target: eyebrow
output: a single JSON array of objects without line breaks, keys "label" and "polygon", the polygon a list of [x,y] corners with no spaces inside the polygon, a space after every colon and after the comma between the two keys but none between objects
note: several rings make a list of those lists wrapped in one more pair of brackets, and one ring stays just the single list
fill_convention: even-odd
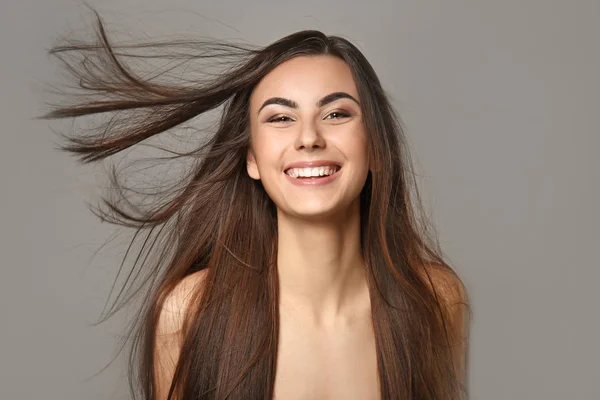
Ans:
[{"label": "eyebrow", "polygon": [[[360,106],[360,104],[354,97],[349,94],[345,92],[335,92],[325,96],[319,100],[315,105],[320,108],[327,104],[342,98],[347,98],[352,100]],[[262,105],[257,112],[258,115],[262,109],[267,106],[272,104],[276,104],[296,109],[299,108],[298,103],[292,100],[280,97],[273,97],[266,100]]]}]

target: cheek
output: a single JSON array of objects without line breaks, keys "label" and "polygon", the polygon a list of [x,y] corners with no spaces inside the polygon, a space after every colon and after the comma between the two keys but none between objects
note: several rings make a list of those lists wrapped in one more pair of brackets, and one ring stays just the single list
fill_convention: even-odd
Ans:
[{"label": "cheek", "polygon": [[256,158],[257,166],[262,176],[269,176],[279,171],[280,163],[280,155],[282,151],[282,145],[274,138],[264,136],[256,139],[254,142],[254,151]]},{"label": "cheek", "polygon": [[352,140],[348,140],[345,144],[345,146],[347,153],[347,157],[351,158],[355,162],[358,164],[366,164],[368,160],[368,155],[367,150],[368,144],[366,138],[362,136],[358,136]]}]

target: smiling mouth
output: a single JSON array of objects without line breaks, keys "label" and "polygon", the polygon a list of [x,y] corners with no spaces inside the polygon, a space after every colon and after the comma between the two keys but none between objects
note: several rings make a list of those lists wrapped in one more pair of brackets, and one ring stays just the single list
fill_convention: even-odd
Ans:
[{"label": "smiling mouth", "polygon": [[295,179],[306,180],[311,180],[311,179],[315,180],[329,177],[336,174],[340,171],[342,167],[338,165],[333,165],[332,168],[328,168],[323,171],[323,175],[316,175],[304,176],[300,176],[298,172],[292,171],[294,167],[284,171],[285,174]]}]

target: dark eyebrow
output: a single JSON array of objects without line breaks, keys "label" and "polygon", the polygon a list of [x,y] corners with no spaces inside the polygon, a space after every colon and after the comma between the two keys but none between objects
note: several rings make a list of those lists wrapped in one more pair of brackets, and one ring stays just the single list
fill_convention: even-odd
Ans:
[{"label": "dark eyebrow", "polygon": [[[334,92],[323,97],[317,102],[316,106],[320,108],[327,104],[342,98],[347,98],[352,100],[360,106],[360,104],[354,97],[349,94],[345,92]],[[265,106],[272,104],[276,104],[296,109],[300,106],[295,101],[284,98],[278,97],[274,97],[266,100],[262,105],[257,112],[257,115]]]}]

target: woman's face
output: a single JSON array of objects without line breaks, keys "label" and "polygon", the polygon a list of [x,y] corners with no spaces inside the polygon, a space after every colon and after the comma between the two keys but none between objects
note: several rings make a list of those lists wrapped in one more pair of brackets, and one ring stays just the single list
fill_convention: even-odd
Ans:
[{"label": "woman's face", "polygon": [[[261,181],[266,191],[281,212],[303,218],[322,217],[344,211],[358,198],[368,175],[367,140],[362,119],[359,95],[349,67],[343,60],[332,56],[299,56],[282,63],[265,76],[255,88],[250,98],[250,118],[252,146],[247,155],[247,171],[251,178]],[[290,164],[323,160],[339,169],[334,176],[323,178],[292,177],[308,172],[305,168],[289,170]]]}]

